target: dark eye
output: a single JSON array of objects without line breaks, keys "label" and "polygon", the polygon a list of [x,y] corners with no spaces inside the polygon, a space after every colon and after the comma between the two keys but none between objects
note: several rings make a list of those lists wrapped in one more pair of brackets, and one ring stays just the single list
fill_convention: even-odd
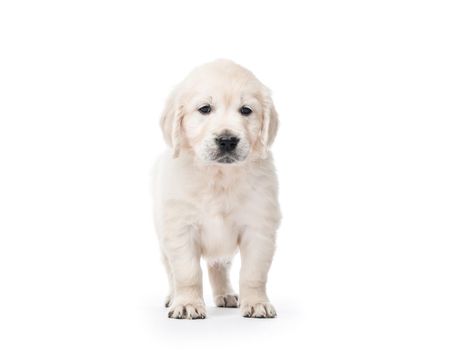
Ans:
[{"label": "dark eye", "polygon": [[242,106],[240,109],[240,113],[244,116],[247,116],[251,114],[252,113],[252,109],[246,106]]},{"label": "dark eye", "polygon": [[212,109],[210,105],[205,105],[201,107],[197,110],[202,114],[208,114],[210,113]]}]

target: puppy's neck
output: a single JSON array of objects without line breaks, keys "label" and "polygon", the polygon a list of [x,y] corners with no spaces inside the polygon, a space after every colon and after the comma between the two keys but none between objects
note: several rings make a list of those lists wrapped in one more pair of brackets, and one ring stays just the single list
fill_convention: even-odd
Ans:
[{"label": "puppy's neck", "polygon": [[244,177],[248,171],[248,165],[245,162],[234,164],[231,165],[227,164],[198,164],[197,169],[205,178],[209,179],[216,184],[220,184],[224,186],[230,185],[238,179]]}]

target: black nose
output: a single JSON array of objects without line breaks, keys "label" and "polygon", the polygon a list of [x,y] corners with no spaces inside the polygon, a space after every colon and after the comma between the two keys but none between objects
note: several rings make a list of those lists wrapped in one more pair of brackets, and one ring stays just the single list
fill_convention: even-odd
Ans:
[{"label": "black nose", "polygon": [[239,140],[237,137],[226,135],[222,136],[220,136],[215,139],[215,141],[219,148],[221,152],[230,152],[234,150],[239,142]]}]

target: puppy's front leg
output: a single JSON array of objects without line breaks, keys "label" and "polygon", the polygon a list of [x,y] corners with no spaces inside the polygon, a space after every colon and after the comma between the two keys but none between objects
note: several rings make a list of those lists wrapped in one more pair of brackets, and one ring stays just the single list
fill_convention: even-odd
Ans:
[{"label": "puppy's front leg", "polygon": [[266,292],[267,275],[271,264],[275,248],[275,234],[262,233],[261,231],[248,230],[242,235],[240,243],[241,264],[240,279],[240,307],[241,313],[244,317],[263,318],[272,318],[276,316],[276,310],[269,301]]},{"label": "puppy's front leg", "polygon": [[203,300],[202,277],[202,272],[200,266],[200,251],[194,239],[194,233],[191,228],[187,228],[174,232],[169,232],[169,238],[164,241],[164,248],[170,264],[172,274],[174,289],[174,296],[168,314],[169,318],[186,319],[198,319],[205,318],[206,314],[205,305]]}]

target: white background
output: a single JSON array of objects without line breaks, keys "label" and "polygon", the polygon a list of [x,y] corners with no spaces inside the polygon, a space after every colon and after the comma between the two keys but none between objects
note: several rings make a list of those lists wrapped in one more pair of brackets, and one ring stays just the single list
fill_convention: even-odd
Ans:
[{"label": "white background", "polygon": [[[234,1],[1,1],[0,8],[0,345],[1,349],[208,349],[292,348],[329,349],[462,349],[462,184],[462,12],[456,1]],[[237,311],[213,308],[207,280],[205,290],[209,318],[203,321],[169,320],[162,305],[167,288],[154,233],[150,192],[150,171],[156,156],[164,147],[157,121],[168,93],[193,67],[216,58],[230,58],[252,70],[272,90],[282,123],[273,149],[280,178],[280,198],[284,217],[268,289],[280,316],[273,320],[242,319]],[[237,260],[233,272],[235,281],[239,265]]]}]

